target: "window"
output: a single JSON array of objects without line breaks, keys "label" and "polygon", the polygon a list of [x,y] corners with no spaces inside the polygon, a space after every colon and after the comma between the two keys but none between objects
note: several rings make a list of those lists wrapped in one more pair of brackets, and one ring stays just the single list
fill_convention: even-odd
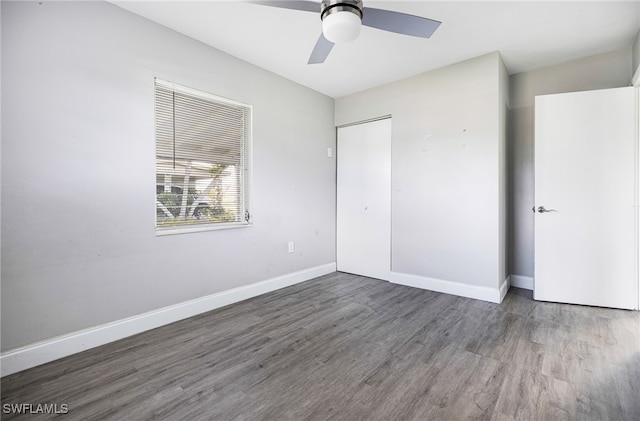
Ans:
[{"label": "window", "polygon": [[250,106],[157,79],[155,85],[156,141],[156,230],[159,234],[167,233],[197,231],[216,228],[233,227],[250,224],[249,199],[249,173],[251,114]]}]

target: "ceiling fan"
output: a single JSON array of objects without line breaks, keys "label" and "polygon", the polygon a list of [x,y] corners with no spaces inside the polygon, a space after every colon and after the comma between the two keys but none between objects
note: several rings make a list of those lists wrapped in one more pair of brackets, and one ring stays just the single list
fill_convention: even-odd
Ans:
[{"label": "ceiling fan", "polygon": [[314,64],[323,63],[336,43],[341,43],[351,41],[358,37],[362,25],[386,31],[423,38],[429,38],[442,22],[426,18],[388,10],[364,7],[362,0],[323,0],[319,3],[313,1],[293,0],[274,1],[249,1],[251,3],[274,7],[319,13],[322,21],[322,32],[309,58],[308,64]]}]

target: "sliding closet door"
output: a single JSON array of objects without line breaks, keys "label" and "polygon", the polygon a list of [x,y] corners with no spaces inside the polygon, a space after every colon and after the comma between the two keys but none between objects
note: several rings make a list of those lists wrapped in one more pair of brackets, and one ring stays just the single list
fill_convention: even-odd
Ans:
[{"label": "sliding closet door", "polygon": [[385,280],[389,279],[391,244],[391,118],[339,128],[337,138],[337,270]]}]

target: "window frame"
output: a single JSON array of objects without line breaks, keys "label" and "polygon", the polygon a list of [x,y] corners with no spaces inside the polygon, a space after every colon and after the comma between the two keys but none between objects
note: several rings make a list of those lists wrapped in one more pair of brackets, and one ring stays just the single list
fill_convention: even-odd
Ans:
[{"label": "window frame", "polygon": [[[161,236],[230,229],[251,227],[253,223],[253,217],[251,204],[253,123],[253,107],[248,104],[175,83],[156,77],[154,81],[154,129],[155,171],[154,180],[157,187],[158,167],[158,146],[157,127],[158,121],[157,90],[158,85],[165,89],[169,89],[175,92],[224,105],[246,108],[246,131],[243,141],[243,145],[240,145],[241,155],[240,162],[242,167],[240,171],[240,221],[193,224],[186,224],[171,226],[159,226],[157,214],[158,208],[156,203],[154,221],[156,236]],[[155,193],[155,199],[157,203],[159,194]]]}]

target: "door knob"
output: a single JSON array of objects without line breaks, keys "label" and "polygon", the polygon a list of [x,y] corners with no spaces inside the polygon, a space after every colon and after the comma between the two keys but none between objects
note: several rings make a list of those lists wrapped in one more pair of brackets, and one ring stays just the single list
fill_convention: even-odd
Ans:
[{"label": "door knob", "polygon": [[543,206],[539,206],[537,209],[538,213],[554,212],[558,212],[557,210],[553,209],[547,209]]}]

